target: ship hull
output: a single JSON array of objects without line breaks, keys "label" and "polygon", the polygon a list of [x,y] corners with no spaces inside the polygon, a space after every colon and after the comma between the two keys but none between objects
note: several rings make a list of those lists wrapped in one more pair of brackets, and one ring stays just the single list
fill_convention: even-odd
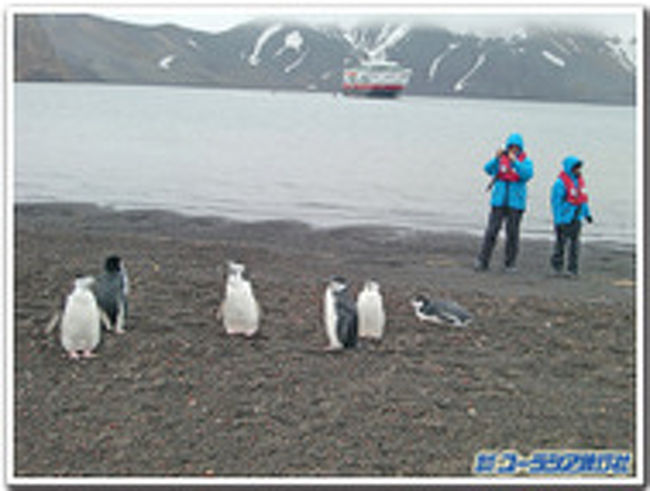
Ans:
[{"label": "ship hull", "polygon": [[392,86],[370,85],[347,85],[343,87],[343,94],[350,96],[359,96],[383,98],[395,98],[403,91],[404,87],[402,86]]}]

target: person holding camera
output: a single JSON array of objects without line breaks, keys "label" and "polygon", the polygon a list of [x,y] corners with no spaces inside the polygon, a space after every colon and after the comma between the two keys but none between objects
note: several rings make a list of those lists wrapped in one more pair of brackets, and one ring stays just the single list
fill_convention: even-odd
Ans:
[{"label": "person holding camera", "polygon": [[505,272],[516,272],[516,263],[519,247],[519,231],[521,219],[526,207],[527,193],[527,183],[533,176],[533,164],[524,151],[523,137],[517,133],[513,133],[507,138],[504,149],[500,149],[494,158],[485,164],[484,171],[493,178],[488,186],[488,190],[492,190],[488,223],[480,250],[474,264],[476,271],[486,271],[489,267],[490,259],[500,230],[504,219],[506,223]]}]

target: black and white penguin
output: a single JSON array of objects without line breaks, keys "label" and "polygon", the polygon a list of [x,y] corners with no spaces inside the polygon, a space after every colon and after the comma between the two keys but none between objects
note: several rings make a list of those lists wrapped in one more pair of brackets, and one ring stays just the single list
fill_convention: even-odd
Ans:
[{"label": "black and white penguin", "polygon": [[127,272],[120,257],[112,255],[105,260],[105,270],[100,275],[96,277],[92,289],[102,314],[102,323],[108,331],[115,329],[116,333],[120,334],[125,332],[125,325],[128,307],[127,297],[129,288]]},{"label": "black and white penguin", "polygon": [[326,289],[324,300],[324,319],[326,331],[329,342],[328,350],[338,350],[344,348],[353,348],[357,345],[358,335],[358,319],[357,308],[354,302],[349,298],[345,279],[338,277],[334,277],[329,283]]},{"label": "black and white penguin", "polygon": [[227,279],[224,299],[219,310],[219,315],[223,320],[223,324],[227,333],[231,335],[238,334],[242,334],[247,337],[250,337],[257,333],[259,328],[260,316],[260,309],[253,292],[251,282],[243,277],[243,273],[246,267],[242,264],[232,262],[228,264],[229,271]]},{"label": "black and white penguin", "polygon": [[471,314],[464,308],[454,301],[440,300],[431,300],[423,295],[418,295],[411,303],[415,310],[416,317],[422,321],[431,322],[441,324],[446,322],[458,327],[465,327],[471,323],[473,319]]},{"label": "black and white penguin", "polygon": [[80,351],[82,357],[87,358],[94,357],[93,351],[100,342],[101,329],[100,324],[100,311],[91,288],[94,282],[93,277],[76,278],[73,291],[67,296],[61,320],[61,344],[71,359],[78,359]]},{"label": "black and white penguin", "polygon": [[374,281],[366,281],[363,289],[359,294],[357,298],[359,337],[365,338],[380,339],[383,337],[386,319],[383,302],[378,283]]}]

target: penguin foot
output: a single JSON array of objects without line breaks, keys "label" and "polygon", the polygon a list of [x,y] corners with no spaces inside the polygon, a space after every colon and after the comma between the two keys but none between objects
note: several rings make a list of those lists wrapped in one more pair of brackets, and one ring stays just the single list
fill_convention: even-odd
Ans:
[{"label": "penguin foot", "polygon": [[69,359],[74,360],[78,360],[79,358],[79,354],[75,351],[69,351],[68,354]]},{"label": "penguin foot", "polygon": [[106,330],[107,331],[112,331],[113,327],[111,322],[108,316],[104,311],[100,309],[100,318],[101,322]]},{"label": "penguin foot", "polygon": [[340,351],[344,348],[336,346],[329,345],[322,349],[326,352],[335,352]]},{"label": "penguin foot", "polygon": [[97,357],[97,355],[93,353],[89,350],[84,350],[82,354],[82,357],[86,359],[89,359]]}]

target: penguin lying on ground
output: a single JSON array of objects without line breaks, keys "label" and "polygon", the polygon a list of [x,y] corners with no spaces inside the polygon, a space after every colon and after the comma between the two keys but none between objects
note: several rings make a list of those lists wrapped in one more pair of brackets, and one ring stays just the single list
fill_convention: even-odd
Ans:
[{"label": "penguin lying on ground", "polygon": [[226,283],[225,296],[218,313],[218,317],[222,318],[225,329],[228,334],[242,334],[248,337],[253,336],[259,330],[260,313],[260,309],[254,295],[251,283],[242,276],[246,266],[242,264],[232,262],[228,264],[229,272]]},{"label": "penguin lying on ground", "polygon": [[356,304],[348,297],[346,281],[340,277],[335,277],[329,283],[326,289],[324,300],[324,319],[326,331],[329,342],[328,350],[338,350],[344,348],[353,348],[357,345],[358,331],[358,318]]},{"label": "penguin lying on ground", "polygon": [[357,298],[358,323],[359,333],[359,337],[367,338],[380,339],[383,337],[385,322],[386,318],[383,306],[383,300],[379,288],[379,284],[374,281],[366,281],[363,289],[359,294]]},{"label": "penguin lying on ground", "polygon": [[74,289],[67,297],[61,320],[61,343],[71,359],[78,359],[80,351],[82,357],[87,358],[94,357],[93,351],[99,343],[101,331],[100,322],[100,312],[94,295],[90,289],[95,280],[91,277],[76,278]]},{"label": "penguin lying on ground", "polygon": [[113,255],[107,258],[105,262],[105,271],[95,278],[95,282],[92,286],[92,290],[95,295],[98,305],[104,315],[102,315],[102,323],[108,331],[115,329],[116,333],[121,334],[125,332],[125,327],[128,305],[127,301],[128,289],[128,278],[122,261],[120,257]]},{"label": "penguin lying on ground", "polygon": [[415,310],[416,317],[422,321],[438,323],[449,323],[455,326],[464,327],[471,323],[472,319],[472,315],[464,308],[455,302],[444,300],[431,300],[423,295],[418,295],[411,303]]}]

